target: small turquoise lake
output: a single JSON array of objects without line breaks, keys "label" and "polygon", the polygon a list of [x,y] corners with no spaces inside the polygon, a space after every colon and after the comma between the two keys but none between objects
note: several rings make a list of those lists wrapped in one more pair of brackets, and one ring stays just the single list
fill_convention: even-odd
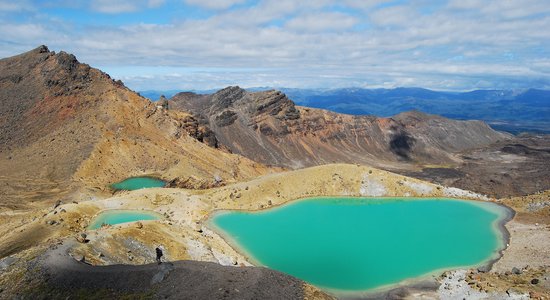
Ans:
[{"label": "small turquoise lake", "polygon": [[96,229],[100,228],[104,224],[113,225],[132,222],[150,220],[157,220],[162,218],[162,216],[154,212],[149,211],[131,210],[108,210],[102,212],[96,216],[88,227],[88,229]]},{"label": "small turquoise lake", "polygon": [[504,235],[499,227],[509,214],[506,208],[490,203],[450,199],[364,198],[312,198],[297,201],[272,209],[255,212],[234,211],[217,213],[211,219],[211,223],[226,239],[232,246],[248,256],[254,263],[292,275],[317,286],[328,290],[348,292],[372,290],[428,275],[434,272],[452,268],[478,265],[496,258],[504,246]]},{"label": "small turquoise lake", "polygon": [[165,183],[163,180],[151,177],[133,177],[124,180],[120,182],[112,184],[111,187],[116,190],[136,190],[145,188],[164,187]]}]

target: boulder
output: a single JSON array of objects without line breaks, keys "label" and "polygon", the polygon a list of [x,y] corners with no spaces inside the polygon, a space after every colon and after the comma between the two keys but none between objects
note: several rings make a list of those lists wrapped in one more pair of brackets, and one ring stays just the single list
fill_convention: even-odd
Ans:
[{"label": "boulder", "polygon": [[160,98],[157,102],[157,106],[163,109],[168,109],[169,105],[168,101],[163,94]]},{"label": "boulder", "polygon": [[80,243],[88,243],[89,241],[89,239],[87,239],[87,234],[85,233],[80,233],[76,238],[76,240]]},{"label": "boulder", "polygon": [[62,204],[62,201],[61,200],[57,200],[54,205],[53,208],[54,209],[58,207]]},{"label": "boulder", "polygon": [[0,271],[1,271],[5,270],[19,259],[12,257],[8,256],[0,260]]},{"label": "boulder", "polygon": [[227,110],[225,111],[215,117],[215,122],[217,126],[222,127],[228,126],[232,124],[237,120],[238,116],[234,111]]},{"label": "boulder", "polygon": [[482,273],[486,273],[490,271],[490,266],[488,265],[484,265],[477,268],[477,270],[478,272]]}]

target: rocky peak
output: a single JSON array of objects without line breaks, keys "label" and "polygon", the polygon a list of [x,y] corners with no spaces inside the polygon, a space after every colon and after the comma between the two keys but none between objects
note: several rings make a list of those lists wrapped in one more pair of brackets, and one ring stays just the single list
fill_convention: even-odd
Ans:
[{"label": "rocky peak", "polygon": [[[47,60],[47,59],[55,54],[54,52],[50,52],[46,46],[41,46],[34,49],[24,53],[11,57],[0,59],[0,67],[2,71],[0,75],[0,79],[7,78],[13,79],[19,77],[23,76],[30,72],[31,69]],[[17,79],[14,83],[18,83]]]},{"label": "rocky peak", "polygon": [[63,51],[61,51],[56,55],[56,59],[59,66],[69,72],[75,70],[80,63],[79,62],[73,54],[70,54]]},{"label": "rocky peak", "polygon": [[283,93],[279,91],[273,90],[268,91],[253,93],[254,103],[254,110],[256,115],[267,113],[280,119],[291,120],[298,119],[300,115],[299,111],[295,107],[295,103],[291,100]]},{"label": "rocky peak", "polygon": [[47,46],[45,45],[40,45],[40,46],[33,50],[32,51],[40,53],[48,53],[50,52]]},{"label": "rocky peak", "polygon": [[243,98],[247,94],[246,90],[243,89],[238,86],[230,86],[223,89],[213,94],[211,100],[214,106],[219,109],[225,109],[233,105],[237,101]]},{"label": "rocky peak", "polygon": [[24,57],[28,58],[33,57],[41,57],[45,55],[43,54],[49,54],[53,55],[56,53],[54,52],[49,50],[49,48],[45,45],[41,45],[36,48],[26,52],[25,52],[13,57]]},{"label": "rocky peak", "polygon": [[99,96],[107,90],[116,90],[119,86],[106,74],[85,64],[80,63],[74,55],[62,51],[58,53],[49,50],[46,46],[42,45],[34,49],[16,56],[0,59],[0,133],[0,144],[26,145],[37,140],[45,134],[53,130],[54,126],[58,126],[81,112],[101,103],[104,98]]},{"label": "rocky peak", "polygon": [[159,108],[160,107],[164,109],[168,109],[169,108],[169,104],[168,101],[164,95],[161,95],[159,99],[156,104]]}]

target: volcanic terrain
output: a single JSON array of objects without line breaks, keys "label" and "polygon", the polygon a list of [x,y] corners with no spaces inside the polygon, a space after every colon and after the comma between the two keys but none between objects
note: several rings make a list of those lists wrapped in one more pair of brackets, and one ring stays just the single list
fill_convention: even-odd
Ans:
[{"label": "volcanic terrain", "polygon": [[331,163],[361,163],[451,186],[457,187],[495,196],[523,195],[550,188],[550,140],[547,135],[518,137],[492,129],[482,121],[458,121],[414,111],[399,114],[389,118],[346,115],[318,109],[297,106],[280,91],[249,92],[238,87],[229,87],[210,95],[187,93],[176,94],[169,102],[170,109],[189,111],[200,123],[213,131],[219,144],[236,153],[265,164],[293,168],[298,168]]},{"label": "volcanic terrain", "polygon": [[144,175],[157,175],[165,180],[183,179],[188,187],[211,186],[222,181],[229,182],[251,178],[269,172],[268,168],[244,158],[214,149],[204,143],[216,143],[208,138],[209,134],[189,113],[166,110],[129,90],[119,81],[114,81],[106,74],[85,64],[79,63],[73,55],[63,52],[55,53],[42,46],[29,52],[13,57],[0,60],[0,160],[0,207],[18,208],[31,206],[36,202],[52,203],[67,198],[79,200],[88,196],[77,193],[83,190],[109,191],[108,185],[131,176]]},{"label": "volcanic terrain", "polygon": [[[252,265],[250,258],[233,248],[211,226],[208,216],[220,210],[262,210],[303,198],[321,196],[394,197],[444,197],[496,202],[513,208],[517,213],[502,230],[509,235],[509,245],[491,271],[487,265],[476,269],[451,271],[413,284],[409,281],[368,296],[376,298],[435,298],[472,295],[501,298],[550,297],[550,218],[548,211],[550,204],[550,165],[548,136],[516,136],[496,131],[480,121],[457,121],[413,111],[388,118],[343,115],[327,111],[297,106],[280,91],[250,93],[237,87],[229,87],[211,95],[180,93],[168,101],[151,102],[100,71],[78,61],[73,55],[63,52],[55,53],[42,46],[24,54],[0,60],[0,298],[13,299],[35,298],[52,299],[83,298],[204,299],[330,299],[334,296],[291,276]],[[90,230],[87,225],[103,210],[128,209],[154,211],[163,217],[159,220],[136,222]],[[166,180],[167,187],[115,192],[109,184],[134,176],[152,176]],[[164,262],[156,265],[154,252],[157,247],[164,249]]]}]

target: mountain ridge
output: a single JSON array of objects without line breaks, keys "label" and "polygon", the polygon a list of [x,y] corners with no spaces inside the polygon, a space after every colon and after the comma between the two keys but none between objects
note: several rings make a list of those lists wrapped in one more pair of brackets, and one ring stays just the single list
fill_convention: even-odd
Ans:
[{"label": "mountain ridge", "polygon": [[[326,162],[352,162],[375,163],[374,160],[395,161],[399,160],[422,161],[432,163],[443,163],[453,159],[444,152],[464,150],[475,147],[480,147],[510,137],[505,134],[494,131],[482,122],[476,121],[455,121],[417,111],[409,112],[389,118],[379,118],[372,116],[359,116],[340,114],[326,110],[298,106],[282,92],[273,90],[262,92],[249,92],[238,87],[228,87],[210,95],[200,95],[191,93],[177,94],[170,100],[170,107],[191,112],[201,121],[212,129],[221,143],[234,152],[268,164],[287,167],[300,166],[310,166]],[[432,126],[432,130],[445,126],[450,127],[453,137],[458,138],[468,135],[467,139],[462,138],[459,142],[451,141],[445,133],[439,133],[435,136],[425,136],[431,132],[426,128],[416,128],[421,125],[427,127]],[[266,150],[260,153],[253,146],[258,144]],[[360,159],[364,155],[370,156],[369,160]],[[288,155],[294,151],[296,155]],[[313,151],[314,146],[319,149]],[[416,147],[421,150],[415,152]],[[423,133],[422,137],[416,135]]]},{"label": "mountain ridge", "polygon": [[[404,112],[391,117],[379,117],[342,114],[327,110],[298,106],[283,92],[274,90],[251,92],[234,86],[209,94],[198,94],[186,92],[177,94],[168,101],[170,110],[181,110],[190,112],[200,123],[211,130],[220,144],[231,151],[267,165],[281,166],[293,169],[329,163],[355,163],[364,164],[449,186],[453,186],[494,196],[527,194],[550,187],[543,179],[548,162],[550,145],[548,138],[526,135],[518,136],[494,130],[484,122],[475,120],[461,121],[415,111]],[[523,151],[523,146],[533,150]]]},{"label": "mountain ridge", "polygon": [[[378,88],[374,89],[353,87],[332,89],[328,88],[321,88],[317,89],[254,87],[245,89],[254,92],[276,89],[284,92],[298,105],[331,110],[335,112],[358,115],[372,115],[387,117],[409,110],[416,109],[427,113],[441,115],[449,118],[463,120],[483,120],[495,129],[517,134],[524,132],[533,133],[550,133],[550,97],[550,90],[528,88],[524,89],[504,90],[441,91],[419,88],[400,87],[391,89]],[[170,96],[176,95],[176,90],[169,91],[147,91],[147,96],[154,101],[163,94]],[[218,90],[193,91],[198,94],[209,94],[214,93]]]},{"label": "mountain ridge", "polygon": [[168,181],[185,181],[188,188],[205,187],[214,183],[214,177],[218,176],[229,182],[270,172],[268,168],[250,160],[215,149],[202,142],[216,143],[208,138],[208,133],[186,112],[169,111],[154,104],[125,87],[122,82],[113,80],[105,73],[79,62],[73,55],[64,52],[54,53],[44,45],[23,54],[0,60],[0,142],[0,169],[5,170],[1,178],[2,205],[14,206],[53,201],[57,198],[88,189],[97,193],[110,193],[108,185],[127,177],[143,175],[156,175]]}]

